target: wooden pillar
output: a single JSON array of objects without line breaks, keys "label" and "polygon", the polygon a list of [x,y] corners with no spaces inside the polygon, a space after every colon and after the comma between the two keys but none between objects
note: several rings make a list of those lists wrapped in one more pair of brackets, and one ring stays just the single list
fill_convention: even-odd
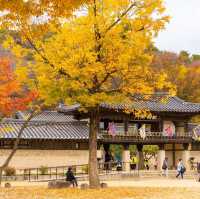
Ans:
[{"label": "wooden pillar", "polygon": [[128,130],[129,122],[127,118],[124,118],[124,131],[126,136],[128,134]]},{"label": "wooden pillar", "polygon": [[163,121],[160,117],[159,126],[159,132],[163,132]]},{"label": "wooden pillar", "polygon": [[172,144],[172,165],[174,170],[176,167],[176,163],[175,152],[176,154],[175,149],[175,144]]},{"label": "wooden pillar", "polygon": [[158,158],[158,170],[162,170],[163,160],[164,162],[165,157],[165,153],[164,144],[160,144],[162,145],[159,145]]},{"label": "wooden pillar", "polygon": [[108,125],[109,121],[108,120],[104,120],[104,130],[107,130],[108,129]]},{"label": "wooden pillar", "polygon": [[137,153],[138,161],[138,169],[140,170],[144,169],[144,161],[143,150],[142,152],[143,148],[143,145],[142,144],[138,144],[137,146],[138,154]]},{"label": "wooden pillar", "polygon": [[108,152],[110,148],[110,144],[103,144],[104,151],[107,152]]},{"label": "wooden pillar", "polygon": [[185,130],[185,135],[187,136],[191,136],[189,133],[188,121],[184,123],[185,125],[184,124]]},{"label": "wooden pillar", "polygon": [[176,127],[175,125],[176,131],[177,136],[185,136],[185,123],[183,122],[176,122]]}]

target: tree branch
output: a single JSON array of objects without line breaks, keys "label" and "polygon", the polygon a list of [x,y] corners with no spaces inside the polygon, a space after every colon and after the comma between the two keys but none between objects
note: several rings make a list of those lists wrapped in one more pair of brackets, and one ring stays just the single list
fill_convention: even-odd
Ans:
[{"label": "tree branch", "polygon": [[[45,55],[40,52],[40,51],[33,42],[26,34],[25,36],[26,40],[28,41],[31,46],[35,51],[39,56],[40,54],[40,56],[43,60],[44,62],[48,64],[54,69],[57,67],[52,63],[50,61]],[[66,72],[63,68],[60,68],[58,72],[59,72],[59,74],[66,76],[70,78],[70,75],[67,73]]]},{"label": "tree branch", "polygon": [[116,18],[116,22],[115,20],[105,31],[104,34],[105,34],[109,31],[122,20],[123,17],[127,15],[130,10],[134,7],[137,6],[136,2],[132,3],[117,19]]},{"label": "tree branch", "polygon": [[2,179],[2,175],[3,171],[9,164],[12,158],[15,154],[18,148],[18,147],[20,140],[21,137],[24,131],[27,127],[31,119],[37,115],[41,113],[42,112],[35,113],[35,111],[33,111],[29,117],[23,124],[20,129],[16,139],[14,143],[14,144],[13,148],[11,152],[5,161],[0,167],[0,184],[1,186]]},{"label": "tree branch", "polygon": [[91,91],[90,89],[91,93],[93,93],[99,91],[101,87],[108,79],[113,73],[117,72],[117,69],[115,69],[112,71],[107,73],[103,79],[102,80],[102,81],[96,83],[92,89],[91,87]]}]

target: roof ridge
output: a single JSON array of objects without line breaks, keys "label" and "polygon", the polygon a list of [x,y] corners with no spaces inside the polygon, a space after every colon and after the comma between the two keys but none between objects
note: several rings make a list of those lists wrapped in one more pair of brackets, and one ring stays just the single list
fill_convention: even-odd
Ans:
[{"label": "roof ridge", "polygon": [[[80,123],[82,124],[87,123],[85,124],[89,123],[87,121],[83,121],[79,120],[80,121],[76,120],[78,121],[35,121],[35,120],[27,122],[33,124],[33,123],[38,124],[38,123],[45,124],[70,124],[74,123],[78,124],[76,123],[80,124]],[[16,119],[12,120],[9,120],[0,122],[0,124],[7,124],[11,123],[9,124],[17,123],[22,124],[26,122],[25,120],[21,120]]]},{"label": "roof ridge", "polygon": [[171,96],[171,98],[173,98],[177,101],[182,103],[186,103],[186,101],[182,99],[177,96]]},{"label": "roof ridge", "polygon": [[178,101],[182,101],[182,103],[186,104],[190,104],[193,105],[191,104],[196,105],[200,105],[200,103],[194,102],[189,102],[182,99],[177,96],[172,96]]}]

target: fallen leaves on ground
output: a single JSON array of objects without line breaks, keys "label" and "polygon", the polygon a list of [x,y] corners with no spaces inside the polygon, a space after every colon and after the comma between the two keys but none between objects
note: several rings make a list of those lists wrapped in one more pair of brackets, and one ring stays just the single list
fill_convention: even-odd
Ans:
[{"label": "fallen leaves on ground", "polygon": [[0,199],[186,199],[190,198],[195,199],[200,199],[200,190],[197,188],[110,188],[95,190],[83,190],[70,188],[66,189],[49,189],[45,187],[20,187],[14,188],[4,188],[0,189]]}]

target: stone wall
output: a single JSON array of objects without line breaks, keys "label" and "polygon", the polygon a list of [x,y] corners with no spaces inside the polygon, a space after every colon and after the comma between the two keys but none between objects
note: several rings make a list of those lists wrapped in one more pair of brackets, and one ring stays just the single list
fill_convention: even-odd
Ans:
[{"label": "stone wall", "polygon": [[[44,166],[52,167],[57,166],[74,165],[87,164],[88,162],[88,154],[89,154],[88,150],[18,150],[15,155],[11,161],[10,166],[12,166],[16,168],[30,168]],[[1,149],[0,152],[0,163],[2,164],[3,160],[7,157],[10,151],[11,150],[5,150]]]},{"label": "stone wall", "polygon": [[185,151],[176,151],[175,154],[175,163],[177,164],[179,159],[181,158],[182,160],[183,156],[183,152]]}]

